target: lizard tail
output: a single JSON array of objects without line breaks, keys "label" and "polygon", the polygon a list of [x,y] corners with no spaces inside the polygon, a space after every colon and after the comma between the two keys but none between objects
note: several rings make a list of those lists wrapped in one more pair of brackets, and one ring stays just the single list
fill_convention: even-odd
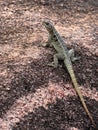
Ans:
[{"label": "lizard tail", "polygon": [[[78,84],[72,66],[69,60],[66,59],[64,62],[64,63],[66,65],[68,72],[69,72],[70,76],[71,77],[74,87],[88,116],[88,115],[92,123],[94,125],[94,127],[96,127],[96,125],[87,107],[86,103],[85,103],[84,99],[78,86]],[[67,61],[66,61],[67,60]],[[67,62],[68,61],[68,62]]]}]

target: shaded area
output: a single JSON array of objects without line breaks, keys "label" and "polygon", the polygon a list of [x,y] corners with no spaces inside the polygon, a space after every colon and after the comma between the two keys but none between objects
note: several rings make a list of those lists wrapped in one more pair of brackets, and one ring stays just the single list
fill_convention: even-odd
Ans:
[{"label": "shaded area", "polygon": [[[0,83],[2,87],[0,90],[0,96],[1,94],[0,101],[1,99],[0,106],[0,115],[2,116],[6,111],[6,110],[10,109],[10,108],[15,101],[16,100],[20,97],[36,91],[36,89],[43,87],[48,86],[49,80],[55,83],[58,81],[58,85],[63,79],[63,84],[66,84],[67,82],[71,82],[71,80],[69,74],[68,74],[64,65],[65,64],[60,63],[59,68],[55,69],[51,67],[50,68],[47,64],[52,61],[53,54],[49,55],[46,56],[46,53],[45,56],[46,57],[39,59],[35,60],[31,59],[29,60],[29,64],[22,66],[18,65],[14,66],[14,62],[13,64],[8,63],[7,67],[8,66],[10,73],[12,73],[12,77],[10,76],[6,79],[3,77],[1,77],[2,82]],[[73,64],[76,76],[79,84],[82,85],[84,84],[87,87],[96,88],[97,90],[97,84],[98,78],[96,74],[97,72],[97,57],[89,57],[85,54],[81,54],[81,59]],[[51,48],[46,48],[47,50]],[[87,85],[91,84],[91,86],[89,86]],[[19,68],[22,68],[22,71],[21,69]],[[78,67],[77,65],[78,63]],[[19,70],[20,69],[20,72]],[[88,83],[89,81],[89,84]]]},{"label": "shaded area", "polygon": [[[30,113],[26,116],[18,123],[16,125],[13,129],[14,130],[22,130],[26,129],[31,130],[63,130],[69,130],[69,128],[77,128],[83,130],[94,130],[91,125],[89,120],[84,111],[82,107],[80,107],[79,101],[74,97],[68,97],[70,98],[59,100],[58,98],[56,104],[52,104],[48,105],[48,109],[41,107],[37,109],[36,109],[34,113]],[[87,102],[87,104],[89,108],[93,105]],[[95,105],[96,103],[98,108],[98,102],[94,101],[93,102]],[[94,119],[97,121],[95,117]],[[97,113],[96,118],[98,115]]]},{"label": "shaded area", "polygon": [[[6,110],[10,109],[10,107],[15,101],[15,100],[24,95],[28,93],[29,92],[33,92],[33,94],[36,90],[38,88],[42,86],[43,86],[47,85],[48,81],[49,74],[48,67],[44,64],[43,63],[43,59],[40,59],[33,61],[31,59],[30,64],[25,65],[27,66],[20,66],[23,67],[22,70],[23,71],[17,72],[17,71],[19,68],[19,66],[9,65],[9,69],[13,70],[14,75],[13,73],[12,80],[10,76],[7,80],[11,80],[10,83],[3,83],[5,82],[5,78],[4,80],[1,76],[1,80],[2,78],[3,80],[1,83],[2,86],[0,92],[0,96],[1,94],[0,98],[1,102],[0,103],[0,115],[1,117],[3,113],[4,114]],[[9,88],[7,91],[6,88]],[[45,69],[40,69],[43,68]]]}]

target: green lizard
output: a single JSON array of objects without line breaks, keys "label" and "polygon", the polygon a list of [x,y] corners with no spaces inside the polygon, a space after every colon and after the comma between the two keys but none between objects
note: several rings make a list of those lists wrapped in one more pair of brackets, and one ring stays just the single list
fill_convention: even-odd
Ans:
[{"label": "green lizard", "polygon": [[73,49],[69,50],[67,48],[63,40],[60,35],[56,30],[53,25],[50,21],[43,21],[43,24],[47,30],[49,34],[48,42],[47,42],[46,46],[49,46],[50,45],[54,47],[57,52],[58,53],[54,55],[54,61],[50,64],[48,65],[53,66],[56,68],[58,65],[58,61],[59,59],[63,60],[66,67],[69,73],[73,83],[75,89],[78,95],[85,110],[91,121],[94,126],[95,127],[96,127],[95,123],[88,109],[83,97],[79,88],[78,85],[74,72],[72,64],[72,61],[74,61],[80,58],[73,57],[75,56],[74,55],[74,51]]}]

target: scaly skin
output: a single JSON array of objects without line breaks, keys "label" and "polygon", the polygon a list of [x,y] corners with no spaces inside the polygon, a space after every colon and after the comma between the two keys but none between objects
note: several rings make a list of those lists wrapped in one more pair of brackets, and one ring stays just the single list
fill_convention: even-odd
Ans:
[{"label": "scaly skin", "polygon": [[[51,44],[55,49],[58,53],[55,55],[54,56],[54,62],[51,64],[49,65],[56,67],[58,66],[58,59],[60,59],[64,60],[64,63],[69,73],[73,83],[75,89],[80,99],[85,111],[90,119],[94,127],[96,128],[96,125],[88,109],[83,97],[79,88],[78,85],[74,72],[72,65],[71,58],[74,58],[70,56],[73,55],[69,53],[69,51],[66,46],[63,40],[60,35],[56,30],[50,21],[44,21],[43,24],[46,28],[49,34],[48,44],[47,42],[48,46],[49,45]],[[76,57],[75,60],[77,59]]]}]

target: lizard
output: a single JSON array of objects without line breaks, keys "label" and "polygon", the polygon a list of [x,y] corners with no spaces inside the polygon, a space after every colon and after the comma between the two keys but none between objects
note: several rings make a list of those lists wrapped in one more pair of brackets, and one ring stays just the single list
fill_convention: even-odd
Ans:
[{"label": "lizard", "polygon": [[53,46],[57,53],[54,56],[54,61],[50,64],[49,65],[49,66],[58,67],[58,60],[62,60],[64,61],[64,65],[65,65],[68,71],[70,76],[76,92],[77,93],[79,97],[83,107],[88,116],[91,121],[93,126],[96,128],[96,125],[91,114],[88,109],[83,97],[79,87],[77,81],[73,68],[72,63],[72,61],[78,60],[80,58],[78,57],[74,57],[74,51],[73,49],[69,50],[68,50],[67,46],[66,46],[64,41],[58,32],[55,28],[53,24],[49,21],[43,21],[42,23],[45,27],[49,34],[48,41],[46,45],[47,46]]}]

